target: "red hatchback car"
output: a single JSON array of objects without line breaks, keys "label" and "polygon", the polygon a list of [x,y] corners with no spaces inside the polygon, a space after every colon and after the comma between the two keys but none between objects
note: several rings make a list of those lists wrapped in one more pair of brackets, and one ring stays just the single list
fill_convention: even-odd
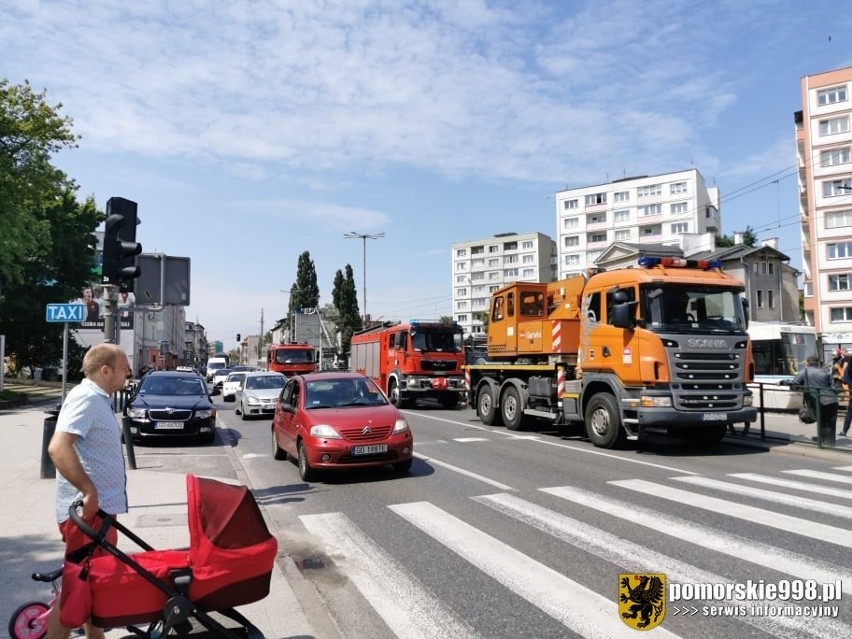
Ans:
[{"label": "red hatchback car", "polygon": [[275,459],[282,460],[290,456],[298,462],[300,477],[305,481],[315,481],[318,470],[324,470],[391,465],[397,472],[406,473],[412,465],[413,449],[413,436],[405,419],[371,380],[357,373],[336,373],[298,374],[289,379],[276,404],[272,427],[272,451]]}]

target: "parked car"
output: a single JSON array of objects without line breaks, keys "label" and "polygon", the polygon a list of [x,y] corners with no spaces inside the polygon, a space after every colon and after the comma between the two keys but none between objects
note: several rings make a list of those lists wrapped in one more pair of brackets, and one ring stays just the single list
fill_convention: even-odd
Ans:
[{"label": "parked car", "polygon": [[218,394],[221,390],[223,386],[224,382],[227,378],[231,371],[227,368],[222,368],[216,370],[212,377],[211,382],[212,390],[212,394]]},{"label": "parked car", "polygon": [[282,460],[291,457],[297,460],[300,476],[305,481],[314,481],[319,470],[345,469],[391,465],[398,472],[407,472],[412,465],[413,449],[413,435],[404,417],[371,380],[357,373],[314,373],[293,376],[286,384],[276,404],[272,427],[272,451],[275,459]]},{"label": "parked car", "polygon": [[253,372],[247,374],[241,387],[237,389],[235,399],[235,413],[241,415],[241,420],[246,420],[249,416],[264,415],[272,415],[275,409],[275,405],[287,380],[283,374],[272,372]]},{"label": "parked car", "polygon": [[248,373],[243,371],[231,371],[225,380],[222,385],[222,398],[224,402],[234,401],[237,389],[241,387],[245,378]]},{"label": "parked car", "polygon": [[195,436],[208,444],[214,441],[216,425],[216,410],[208,393],[204,378],[196,373],[172,371],[152,371],[140,380],[129,400],[124,411],[133,440],[138,441],[146,437],[159,436]]}]

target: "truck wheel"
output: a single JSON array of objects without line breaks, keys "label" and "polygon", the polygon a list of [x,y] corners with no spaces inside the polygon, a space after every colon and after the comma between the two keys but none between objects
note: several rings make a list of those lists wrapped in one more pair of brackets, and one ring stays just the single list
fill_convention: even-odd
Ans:
[{"label": "truck wheel", "polygon": [[621,422],[620,412],[614,396],[608,393],[600,393],[593,396],[587,406],[585,414],[585,423],[587,435],[595,446],[611,449],[620,447],[626,438]]},{"label": "truck wheel", "polygon": [[486,425],[493,425],[498,426],[502,424],[501,416],[498,410],[498,403],[496,395],[498,389],[490,384],[485,384],[480,389],[477,396],[477,413],[482,423]]},{"label": "truck wheel", "polygon": [[398,408],[403,408],[405,404],[402,399],[401,394],[398,383],[396,379],[392,379],[389,383],[389,387],[388,394],[390,400],[393,405]]},{"label": "truck wheel", "polygon": [[517,388],[513,386],[508,386],[503,395],[501,403],[501,411],[502,421],[509,430],[522,430],[523,421],[524,421],[523,407],[521,402],[520,395]]}]

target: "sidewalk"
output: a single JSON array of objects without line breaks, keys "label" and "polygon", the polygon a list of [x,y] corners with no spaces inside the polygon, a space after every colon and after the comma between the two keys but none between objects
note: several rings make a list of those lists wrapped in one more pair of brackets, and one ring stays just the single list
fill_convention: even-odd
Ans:
[{"label": "sidewalk", "polygon": [[[45,404],[0,410],[0,429],[4,450],[4,460],[0,468],[0,483],[4,505],[0,514],[0,534],[4,541],[0,554],[0,627],[5,629],[13,611],[21,604],[33,600],[47,601],[50,594],[49,586],[31,581],[30,576],[33,571],[49,571],[61,566],[62,548],[53,509],[55,483],[53,479],[40,479],[42,441],[44,432],[44,409],[55,406],[61,395],[61,388],[53,395],[39,397]],[[188,533],[185,474],[128,469],[128,494],[132,496],[129,513],[122,517],[122,523],[157,550],[189,547]],[[314,633],[281,567],[287,549],[279,548],[279,559],[273,571],[270,594],[264,599],[238,609],[263,632],[266,639],[290,637],[313,637]],[[119,547],[128,552],[137,552],[135,544],[120,534]],[[108,639],[127,636],[124,629],[107,632]]]}]

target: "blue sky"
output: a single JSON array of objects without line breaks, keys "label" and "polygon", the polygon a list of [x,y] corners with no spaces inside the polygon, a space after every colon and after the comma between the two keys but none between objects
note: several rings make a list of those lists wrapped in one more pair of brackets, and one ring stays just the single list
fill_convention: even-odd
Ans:
[{"label": "blue sky", "polygon": [[556,237],[554,192],[632,175],[664,173],[694,167],[721,190],[724,234],[752,225],[760,239],[779,236],[779,248],[800,266],[793,113],[801,108],[800,77],[852,64],[852,12],[839,1],[535,1],[440,0],[425,2],[358,0],[235,2],[194,1],[0,0],[0,75],[16,84],[28,80],[73,119],[80,147],[60,154],[55,161],[104,207],[109,196],[121,196],[139,202],[138,238],[146,251],[192,258],[192,289],[187,318],[203,323],[210,337],[232,343],[235,333],[257,333],[263,308],[267,328],[284,313],[300,252],[309,251],[316,265],[322,303],[330,302],[334,273],[351,263],[362,303],[362,241],[343,238],[347,231],[386,234],[367,244],[367,311],[383,320],[451,314],[450,244],[505,232],[541,232]]}]

